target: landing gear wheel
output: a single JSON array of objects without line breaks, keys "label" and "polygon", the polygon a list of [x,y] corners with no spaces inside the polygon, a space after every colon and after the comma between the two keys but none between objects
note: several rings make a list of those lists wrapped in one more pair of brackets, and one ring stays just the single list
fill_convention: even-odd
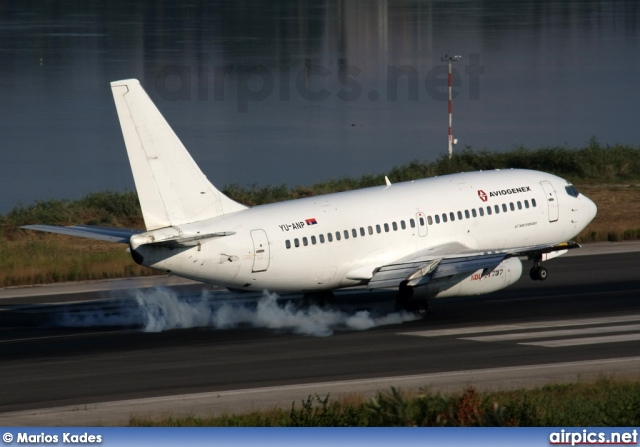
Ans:
[{"label": "landing gear wheel", "polygon": [[538,280],[542,281],[546,280],[548,274],[547,269],[541,266],[541,267],[538,268],[537,276],[538,274]]},{"label": "landing gear wheel", "polygon": [[402,310],[408,310],[409,301],[413,295],[413,287],[407,285],[407,281],[400,283],[398,291],[395,297],[395,308],[397,311]]},{"label": "landing gear wheel", "polygon": [[316,292],[309,292],[305,293],[303,299],[306,307],[313,305],[320,307],[324,307],[332,305],[335,303],[335,296],[332,291],[320,291]]},{"label": "landing gear wheel", "polygon": [[426,318],[428,314],[428,304],[427,300],[423,300],[421,301],[414,301],[412,306],[412,312],[416,314],[418,316],[422,318]]},{"label": "landing gear wheel", "polygon": [[548,276],[548,272],[546,268],[541,266],[535,266],[531,268],[530,272],[530,276],[532,280],[538,280],[542,281],[546,280],[547,276]]},{"label": "landing gear wheel", "polygon": [[414,293],[414,287],[408,286],[406,282],[400,284],[398,292],[396,295],[395,303],[395,307],[398,312],[402,310],[414,313],[419,316],[425,318],[428,312],[428,304],[427,300],[412,300]]},{"label": "landing gear wheel", "polygon": [[530,273],[530,278],[535,281],[536,280],[538,280],[538,268],[534,266],[534,267],[531,268]]}]

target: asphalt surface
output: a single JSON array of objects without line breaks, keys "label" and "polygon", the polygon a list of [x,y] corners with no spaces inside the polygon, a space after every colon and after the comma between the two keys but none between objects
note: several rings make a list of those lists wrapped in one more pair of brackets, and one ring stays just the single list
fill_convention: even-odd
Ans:
[{"label": "asphalt surface", "polygon": [[[338,395],[354,391],[367,395],[393,385],[409,388],[428,387],[446,390],[471,384],[483,389],[526,386],[591,377],[599,374],[636,375],[640,367],[640,251],[594,255],[587,249],[585,255],[556,258],[548,263],[549,278],[543,282],[528,279],[529,262],[525,262],[523,279],[510,288],[485,296],[432,300],[428,319],[394,323],[393,294],[353,291],[338,295],[337,304],[322,311],[311,327],[295,296],[290,311],[275,324],[269,320],[244,320],[237,327],[224,329],[212,327],[227,296],[214,292],[202,300],[202,286],[178,281],[171,286],[179,301],[191,303],[198,315],[207,314],[206,327],[145,332],[143,326],[149,326],[149,310],[140,311],[141,297],[119,283],[105,286],[61,289],[50,295],[44,287],[25,294],[24,289],[0,292],[0,425],[107,425],[125,423],[132,414],[212,414],[281,404],[287,406],[317,392]],[[241,295],[241,310],[235,309],[233,319],[243,312],[256,313],[256,297]],[[363,330],[355,314],[378,326]],[[190,320],[179,324],[204,324],[192,315]],[[280,299],[274,308],[282,310],[286,300]]]}]

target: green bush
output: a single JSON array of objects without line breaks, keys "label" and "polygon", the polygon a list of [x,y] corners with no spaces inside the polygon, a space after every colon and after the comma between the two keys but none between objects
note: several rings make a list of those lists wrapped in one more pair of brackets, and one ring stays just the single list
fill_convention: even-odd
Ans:
[{"label": "green bush", "polygon": [[328,426],[332,427],[351,426],[396,427],[418,426],[640,426],[640,380],[616,380],[612,378],[600,378],[594,382],[550,385],[541,388],[494,392],[480,392],[470,387],[459,392],[446,394],[428,391],[417,394],[404,393],[395,388],[379,393],[368,401],[352,403],[348,401],[330,401],[329,397],[311,396],[301,402],[299,409],[294,401],[289,412],[276,408],[262,412],[255,412],[245,415],[226,415],[208,418],[188,417],[184,418],[172,417],[156,420],[151,419],[131,418],[130,425],[138,426],[282,426],[311,427]]},{"label": "green bush", "polygon": [[[532,150],[519,146],[509,152],[491,152],[485,149],[474,151],[469,148],[455,154],[450,158],[444,155],[434,162],[414,161],[408,164],[391,169],[387,175],[392,182],[408,181],[432,176],[471,171],[518,168],[538,170],[555,174],[574,182],[609,183],[640,181],[640,148],[626,145],[602,146],[593,137],[584,148],[575,149],[564,147],[544,147]],[[369,174],[356,178],[345,178],[318,183],[307,187],[288,187],[284,185],[278,187],[250,185],[247,189],[235,184],[225,188],[224,192],[235,200],[248,205],[255,205],[379,185],[384,185],[384,174]]]}]

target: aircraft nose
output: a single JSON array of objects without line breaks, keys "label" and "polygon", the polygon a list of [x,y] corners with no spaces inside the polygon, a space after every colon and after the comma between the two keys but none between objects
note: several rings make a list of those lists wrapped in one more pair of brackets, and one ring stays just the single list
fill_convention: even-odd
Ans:
[{"label": "aircraft nose", "polygon": [[597,213],[597,205],[590,199],[582,194],[582,201],[583,203],[581,207],[584,210],[587,224],[591,222],[595,217]]}]

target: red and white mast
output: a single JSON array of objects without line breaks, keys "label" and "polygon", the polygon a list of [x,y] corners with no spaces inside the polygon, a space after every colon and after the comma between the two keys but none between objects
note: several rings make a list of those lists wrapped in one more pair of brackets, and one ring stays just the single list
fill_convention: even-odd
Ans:
[{"label": "red and white mast", "polygon": [[452,63],[458,61],[461,57],[460,55],[450,56],[447,54],[440,60],[448,62],[448,103],[449,117],[448,140],[448,154],[451,159],[453,151],[453,147],[458,141],[453,139],[452,126]]}]

